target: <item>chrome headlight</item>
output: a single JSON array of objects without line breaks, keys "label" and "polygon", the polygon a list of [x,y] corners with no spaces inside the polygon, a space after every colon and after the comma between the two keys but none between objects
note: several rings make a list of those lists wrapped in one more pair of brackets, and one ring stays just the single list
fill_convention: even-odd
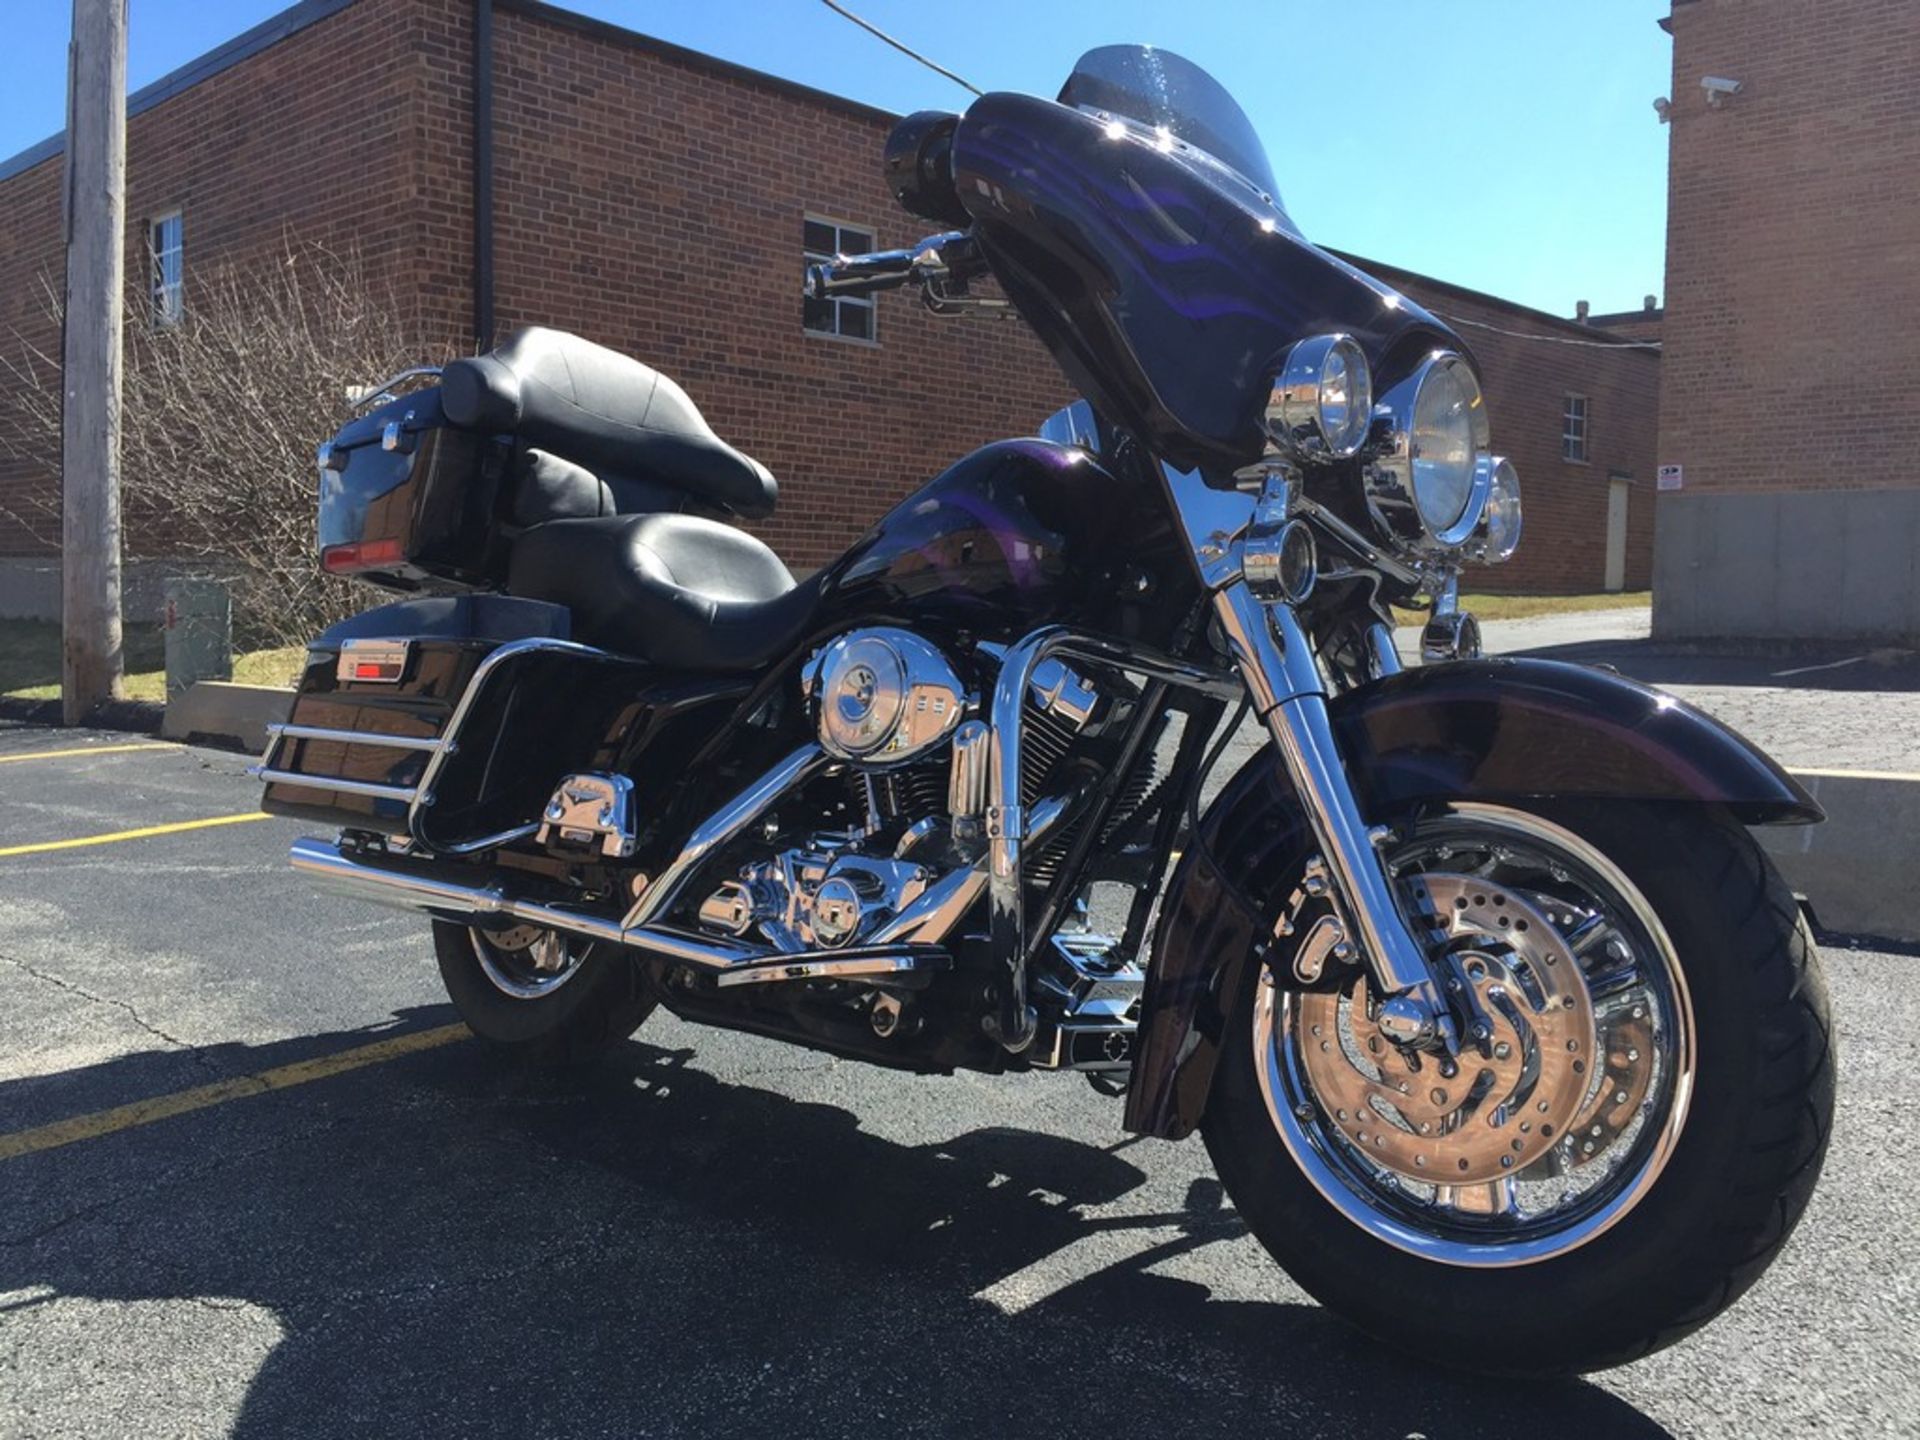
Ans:
[{"label": "chrome headlight", "polygon": [[1509,459],[1488,455],[1481,463],[1490,470],[1489,490],[1481,522],[1469,548],[1469,558],[1485,563],[1502,563],[1513,556],[1521,537],[1522,529],[1521,491],[1516,469]]},{"label": "chrome headlight", "polygon": [[1411,374],[1384,397],[1385,441],[1366,473],[1368,503],[1382,524],[1413,546],[1454,551],[1470,541],[1480,523],[1492,484],[1493,467],[1485,462],[1490,429],[1482,390],[1470,364],[1455,351],[1434,351]]},{"label": "chrome headlight", "polygon": [[1282,451],[1302,459],[1350,458],[1367,440],[1373,411],[1370,366],[1357,343],[1345,335],[1322,335],[1298,342],[1290,349],[1272,385],[1264,421],[1269,437]]}]

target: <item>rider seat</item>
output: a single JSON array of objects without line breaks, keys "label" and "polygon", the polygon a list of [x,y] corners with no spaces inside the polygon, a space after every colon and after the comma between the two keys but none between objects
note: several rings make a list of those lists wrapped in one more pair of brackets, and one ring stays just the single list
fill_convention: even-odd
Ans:
[{"label": "rider seat", "polygon": [[662,513],[553,521],[525,531],[515,543],[508,576],[511,594],[567,605],[572,610],[578,639],[675,669],[734,672],[758,669],[797,644],[810,622],[818,592],[817,579],[799,586],[775,553],[757,538],[723,523],[694,515]]}]

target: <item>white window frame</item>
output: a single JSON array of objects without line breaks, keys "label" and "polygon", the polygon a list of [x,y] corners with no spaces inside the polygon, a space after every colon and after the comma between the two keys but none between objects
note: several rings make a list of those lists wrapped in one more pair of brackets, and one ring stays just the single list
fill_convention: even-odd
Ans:
[{"label": "white window frame", "polygon": [[[803,334],[811,338],[872,346],[878,346],[878,314],[876,296],[834,296],[829,302],[833,307],[835,330],[814,329],[806,323],[803,305]],[[840,243],[843,232],[851,231],[866,236],[869,251],[879,248],[877,231],[869,224],[836,218],[807,210],[803,216],[803,266],[808,267],[831,260],[834,256],[805,248],[805,227],[809,224],[829,226],[834,229],[836,245]],[[868,336],[843,333],[841,316],[849,309],[863,310],[868,314]]]},{"label": "white window frame", "polygon": [[[167,329],[179,325],[184,315],[184,212],[177,206],[153,215],[146,223],[146,243],[148,266],[148,312],[151,325],[156,329]],[[169,247],[163,243],[163,229],[170,225],[174,227],[174,243]],[[166,263],[170,254],[174,262],[172,279],[167,276]]]},{"label": "white window frame", "polygon": [[1589,396],[1569,392],[1564,396],[1562,426],[1562,459],[1567,463],[1590,464],[1590,431],[1591,413]]}]

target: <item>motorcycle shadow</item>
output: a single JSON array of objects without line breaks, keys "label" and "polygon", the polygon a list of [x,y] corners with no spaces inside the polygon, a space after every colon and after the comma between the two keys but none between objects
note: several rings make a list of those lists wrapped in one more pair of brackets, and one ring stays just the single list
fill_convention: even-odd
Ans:
[{"label": "motorcycle shadow", "polygon": [[[803,1057],[725,1082],[702,1071],[697,1053],[634,1043],[586,1075],[563,1079],[500,1072],[470,1044],[451,1047],[327,1094],[305,1091],[298,1115],[251,1101],[210,1112],[221,1134],[171,1136],[170,1165],[189,1142],[205,1162],[145,1183],[108,1185],[119,1197],[9,1234],[0,1250],[0,1290],[54,1297],[248,1304],[273,1312],[281,1337],[247,1386],[231,1433],[638,1434],[1057,1434],[1496,1435],[1655,1436],[1667,1433],[1624,1402],[1585,1381],[1527,1385],[1458,1378],[1382,1350],[1310,1303],[1216,1299],[1210,1284],[1155,1272],[1172,1259],[1204,1279],[1265,1263],[1210,1177],[1163,1165],[1171,1151],[1055,1135],[993,1126],[921,1143],[877,1132],[937,1134],[952,1105],[935,1084],[899,1077],[900,1118],[867,1116],[751,1083],[782,1071],[781,1087],[830,1096],[847,1070]],[[153,1053],[90,1067],[85,1090],[137,1096],[141,1071],[179,1056]],[[227,1073],[251,1073],[290,1058],[284,1046],[221,1046],[208,1057]],[[96,1167],[103,1153],[78,1145],[30,1161]],[[157,1125],[140,1132],[149,1146],[170,1143]],[[99,1179],[75,1177],[97,1199]]]}]

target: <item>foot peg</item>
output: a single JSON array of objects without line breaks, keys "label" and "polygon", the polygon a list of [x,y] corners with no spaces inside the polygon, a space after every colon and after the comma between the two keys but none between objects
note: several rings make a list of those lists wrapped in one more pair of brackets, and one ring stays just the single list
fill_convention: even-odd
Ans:
[{"label": "foot peg", "polygon": [[591,773],[570,775],[563,779],[547,806],[537,835],[538,844],[552,848],[596,852],[610,858],[628,858],[635,852],[636,839],[632,809],[632,782],[623,776]]}]

